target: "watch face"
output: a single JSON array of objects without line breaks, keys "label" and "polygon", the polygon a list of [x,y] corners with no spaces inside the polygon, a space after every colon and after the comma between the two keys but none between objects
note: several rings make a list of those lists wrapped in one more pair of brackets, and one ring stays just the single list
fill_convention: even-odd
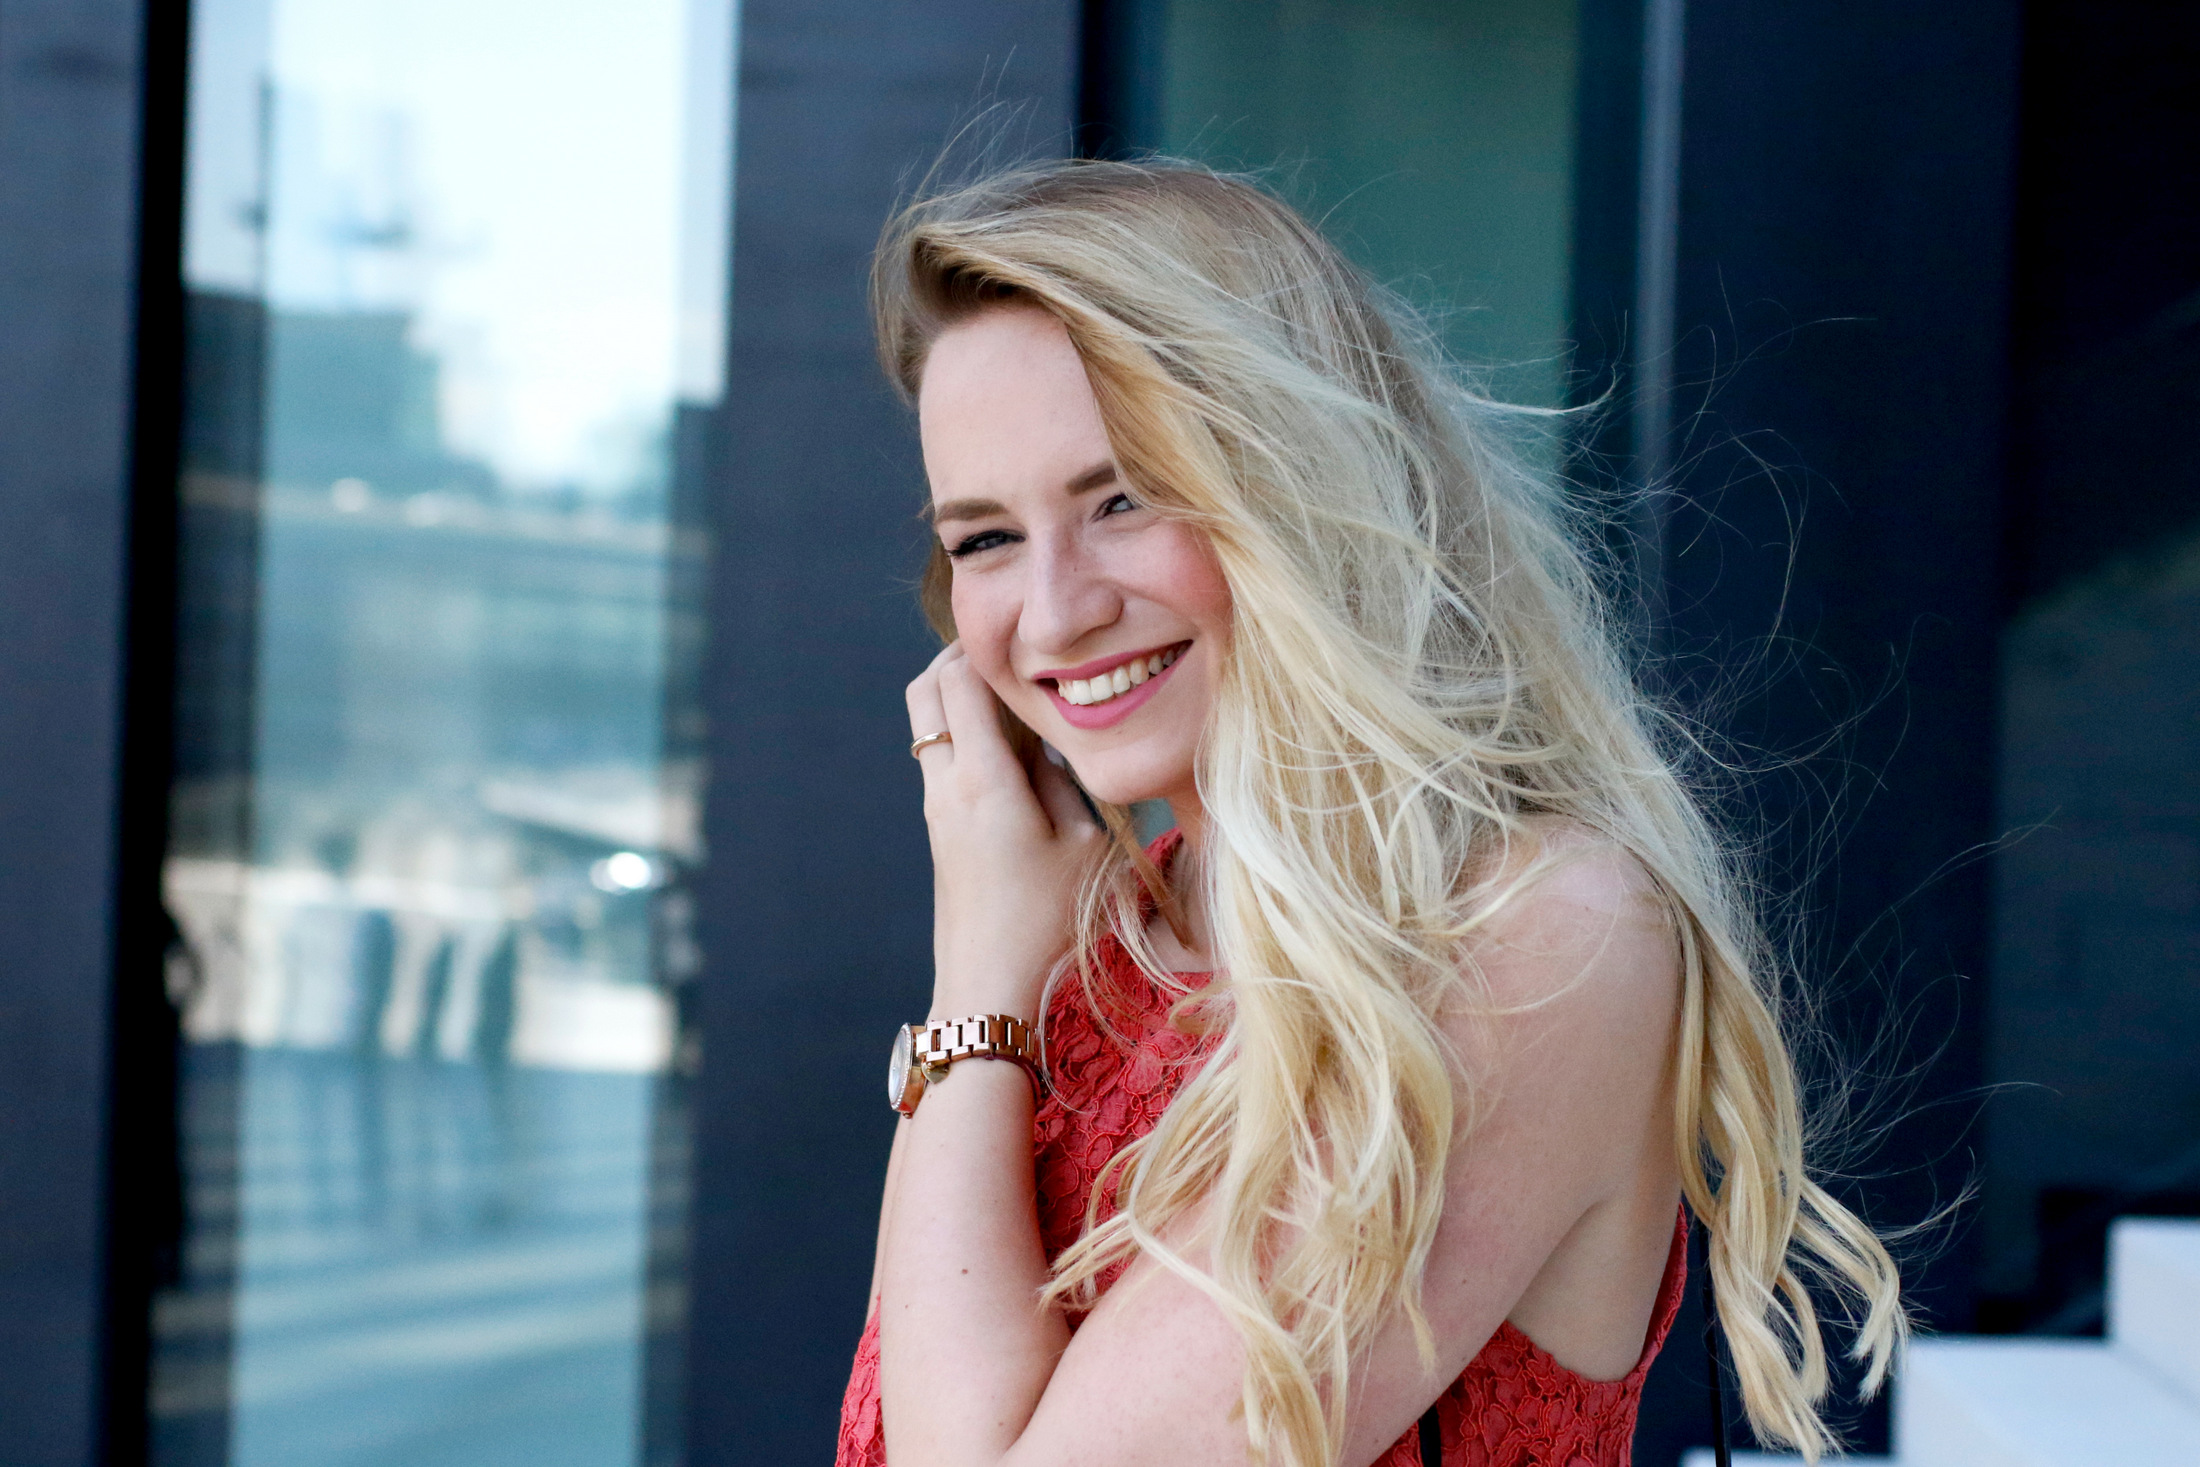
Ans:
[{"label": "watch face", "polygon": [[898,1111],[906,1110],[908,1104],[907,1090],[914,1059],[913,1040],[908,1027],[896,1030],[889,1057],[888,1082],[889,1105]]}]

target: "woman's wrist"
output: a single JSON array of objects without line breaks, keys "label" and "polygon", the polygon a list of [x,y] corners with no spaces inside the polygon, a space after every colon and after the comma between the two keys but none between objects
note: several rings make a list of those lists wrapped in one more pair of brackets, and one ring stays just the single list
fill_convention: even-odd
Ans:
[{"label": "woman's wrist", "polygon": [[1038,1003],[1043,992],[1048,965],[989,963],[952,969],[942,967],[936,975],[927,1019],[932,1021],[953,1020],[979,1014],[1003,1014],[1030,1023],[1036,1021]]},{"label": "woman's wrist", "polygon": [[1036,1000],[1032,995],[1021,995],[1001,997],[958,996],[936,992],[926,1015],[926,1023],[951,1022],[982,1015],[1002,1015],[1029,1024],[1037,1023]]}]

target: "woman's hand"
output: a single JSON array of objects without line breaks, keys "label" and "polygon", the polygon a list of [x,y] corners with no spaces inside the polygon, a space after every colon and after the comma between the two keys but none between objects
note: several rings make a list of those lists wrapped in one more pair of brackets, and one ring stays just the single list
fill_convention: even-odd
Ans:
[{"label": "woman's hand", "polygon": [[1045,977],[1070,943],[1076,885],[1105,832],[1096,825],[1067,775],[1042,758],[1025,767],[1003,733],[1001,704],[957,644],[950,644],[906,690],[913,739],[946,730],[953,738],[920,751],[935,882],[935,982],[932,1017],[956,1018],[979,1013],[1003,1013],[1034,1022]]}]

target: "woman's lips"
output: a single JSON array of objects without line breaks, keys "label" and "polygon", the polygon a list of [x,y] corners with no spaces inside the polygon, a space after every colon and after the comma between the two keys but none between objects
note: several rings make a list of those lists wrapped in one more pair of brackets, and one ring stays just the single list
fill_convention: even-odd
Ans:
[{"label": "woman's lips", "polygon": [[[1148,701],[1192,644],[1185,642],[1124,658],[1105,659],[1052,673],[1035,680],[1045,687],[1058,713],[1073,727],[1090,730],[1113,726]],[[1113,691],[1119,682],[1126,690]]]}]

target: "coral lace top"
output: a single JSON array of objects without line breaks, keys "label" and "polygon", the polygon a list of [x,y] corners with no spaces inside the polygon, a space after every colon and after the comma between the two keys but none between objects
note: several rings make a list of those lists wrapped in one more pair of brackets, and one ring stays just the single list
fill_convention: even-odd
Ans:
[{"label": "coral lace top", "polygon": [[[1205,1062],[1213,1042],[1168,1027],[1169,997],[1156,991],[1118,944],[1107,940],[1102,946],[1103,988],[1124,995],[1123,1013],[1111,1009],[1105,1026],[1089,1010],[1082,984],[1059,984],[1044,1030],[1049,1093],[1033,1119],[1038,1218],[1047,1255],[1055,1258],[1080,1235],[1095,1178],[1122,1147],[1151,1130],[1184,1082]],[[1568,1369],[1506,1321],[1437,1403],[1443,1467],[1627,1467],[1644,1379],[1675,1318],[1685,1278],[1686,1213],[1679,1219],[1642,1356],[1620,1380],[1592,1381]],[[861,1337],[842,1408],[835,1467],[886,1467],[880,1396],[878,1320],[875,1311]],[[1374,1467],[1423,1467],[1417,1427],[1410,1427]],[[1158,842],[1154,854],[1163,859],[1174,852]]]}]

